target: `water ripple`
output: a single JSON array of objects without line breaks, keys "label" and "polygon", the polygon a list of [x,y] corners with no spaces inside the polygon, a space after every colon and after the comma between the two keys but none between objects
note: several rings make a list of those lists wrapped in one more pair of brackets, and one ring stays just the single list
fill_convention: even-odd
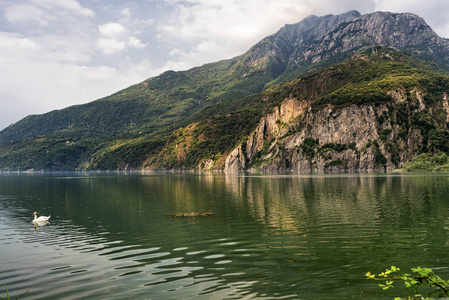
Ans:
[{"label": "water ripple", "polygon": [[[449,274],[447,255],[449,244],[449,214],[446,197],[449,187],[446,179],[425,181],[403,179],[367,178],[338,177],[309,179],[293,178],[232,178],[229,184],[222,176],[218,181],[204,177],[170,177],[168,181],[159,181],[158,177],[126,178],[122,184],[117,176],[86,179],[80,177],[58,182],[75,184],[73,188],[34,178],[30,195],[23,195],[24,187],[11,190],[11,185],[0,185],[10,196],[0,196],[0,248],[1,252],[0,283],[9,286],[14,298],[29,289],[33,299],[237,299],[330,299],[357,298],[364,291],[364,298],[376,299],[381,292],[364,280],[363,273],[399,263],[409,266],[428,264],[444,274]],[[53,210],[51,224],[34,229],[30,217],[37,204],[47,211]],[[214,217],[187,219],[167,218],[166,213],[172,211],[205,211],[214,210]],[[189,194],[192,186],[207,192]],[[52,193],[42,194],[41,189]],[[52,202],[49,195],[56,195]],[[416,253],[430,254],[425,257]]]}]

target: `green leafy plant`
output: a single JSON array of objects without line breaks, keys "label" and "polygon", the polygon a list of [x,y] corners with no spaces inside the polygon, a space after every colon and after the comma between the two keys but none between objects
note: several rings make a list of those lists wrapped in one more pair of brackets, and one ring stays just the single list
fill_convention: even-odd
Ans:
[{"label": "green leafy plant", "polygon": [[[0,300],[9,300],[11,299],[10,296],[8,289],[6,289],[6,298],[4,298],[0,296]],[[27,294],[30,290],[27,291],[23,294],[16,298],[16,300],[20,299],[21,298]]]},{"label": "green leafy plant", "polygon": [[378,284],[384,291],[394,287],[394,281],[403,281],[406,288],[413,288],[415,295],[404,298],[397,297],[395,300],[408,299],[432,299],[427,297],[423,297],[420,293],[420,287],[429,287],[434,289],[430,294],[436,294],[439,298],[448,297],[449,289],[449,280],[444,280],[435,274],[431,269],[418,267],[410,269],[414,274],[406,273],[400,275],[394,276],[393,273],[396,273],[401,270],[394,266],[377,275],[368,272],[364,275],[368,278],[366,279],[380,280],[385,282],[385,284]]}]

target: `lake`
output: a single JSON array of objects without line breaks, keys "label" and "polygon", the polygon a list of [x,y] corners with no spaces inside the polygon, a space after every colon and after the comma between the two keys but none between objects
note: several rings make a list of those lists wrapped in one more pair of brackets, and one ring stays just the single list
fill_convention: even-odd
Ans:
[{"label": "lake", "polygon": [[[134,174],[94,173],[10,174],[0,174],[0,296],[5,297],[7,287],[13,299],[30,289],[22,299],[359,299],[392,299],[396,296],[408,296],[408,291],[399,287],[385,292],[372,280],[366,280],[365,272],[379,273],[394,264],[405,272],[416,266],[429,267],[444,279],[449,279],[449,174],[329,175],[255,176],[212,174]],[[52,215],[48,225],[34,227],[32,221],[35,210],[40,215]],[[212,216],[192,217],[171,217],[169,213],[212,212]]]}]

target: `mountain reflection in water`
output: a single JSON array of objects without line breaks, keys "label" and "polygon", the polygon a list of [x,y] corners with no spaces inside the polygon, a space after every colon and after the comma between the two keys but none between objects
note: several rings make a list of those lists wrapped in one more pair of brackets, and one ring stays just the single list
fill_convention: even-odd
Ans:
[{"label": "mountain reflection in water", "polygon": [[[35,299],[149,299],[358,299],[362,296],[368,299],[399,296],[400,289],[385,293],[375,283],[364,280],[366,271],[379,272],[392,265],[405,269],[419,265],[434,268],[444,278],[449,278],[449,209],[449,178],[447,174],[427,175],[329,175],[289,176],[246,176],[211,174],[159,174],[57,173],[53,174],[1,174],[0,180],[0,286],[7,286],[13,298],[30,289],[29,296]],[[30,228],[30,217],[36,208],[52,216],[52,222],[35,230]],[[172,218],[166,214],[211,211],[213,215],[206,217]],[[0,296],[6,295],[6,290],[0,289]]]}]

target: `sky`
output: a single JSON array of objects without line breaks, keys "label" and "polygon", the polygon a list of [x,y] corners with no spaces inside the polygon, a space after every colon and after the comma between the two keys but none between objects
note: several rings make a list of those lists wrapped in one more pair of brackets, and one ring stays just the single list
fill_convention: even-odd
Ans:
[{"label": "sky", "polygon": [[449,38],[449,1],[444,0],[235,0],[0,0],[0,130],[31,114],[40,114],[78,104],[83,104],[106,96],[168,70],[184,70],[207,63],[234,57],[243,53],[263,38],[276,32],[286,24],[296,23],[311,15],[341,14],[350,10],[357,10],[364,15],[375,11],[408,12],[418,14],[442,37]]}]

